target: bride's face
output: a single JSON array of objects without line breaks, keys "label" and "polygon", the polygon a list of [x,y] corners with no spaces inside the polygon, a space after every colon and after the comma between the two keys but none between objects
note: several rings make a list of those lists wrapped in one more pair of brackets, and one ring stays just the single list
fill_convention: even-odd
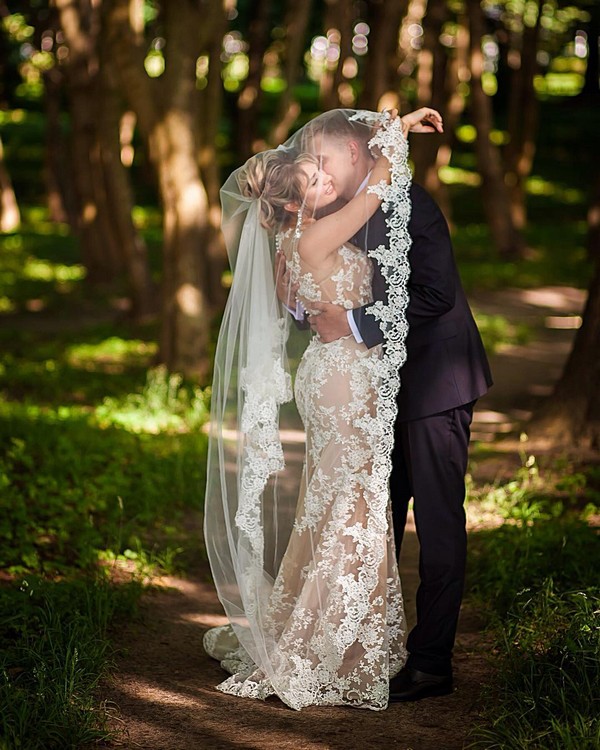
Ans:
[{"label": "bride's face", "polygon": [[307,177],[306,190],[304,197],[304,205],[308,211],[315,211],[331,204],[337,199],[338,195],[334,187],[333,181],[332,177],[312,162],[305,162],[300,165],[300,168]]}]

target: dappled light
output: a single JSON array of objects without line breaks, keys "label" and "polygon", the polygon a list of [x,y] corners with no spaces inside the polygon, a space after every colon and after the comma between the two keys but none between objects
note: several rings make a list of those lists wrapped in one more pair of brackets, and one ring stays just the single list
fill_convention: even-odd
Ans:
[{"label": "dappled light", "polygon": [[[0,19],[0,698],[0,747],[45,750],[56,747],[146,747],[153,750],[304,749],[371,747],[586,749],[598,741],[598,535],[600,512],[598,353],[600,349],[600,144],[599,9],[598,2],[441,0],[394,2],[170,2],[163,0],[39,1],[3,4]],[[277,700],[238,700],[214,690],[226,673],[201,648],[205,630],[227,624],[211,578],[203,532],[212,370],[219,324],[234,280],[220,231],[220,185],[255,152],[276,147],[319,113],[340,107],[411,110],[433,105],[443,114],[444,132],[409,135],[409,159],[415,182],[426,187],[447,219],[460,275],[490,362],[495,385],[474,406],[466,495],[469,561],[455,652],[455,693],[417,704],[395,704],[382,712],[316,708],[293,712]],[[278,423],[287,463],[270,481],[290,507],[285,522],[291,527],[306,453],[305,428],[287,403]],[[415,621],[420,547],[411,507],[399,561],[409,625]],[[224,429],[224,470],[233,478],[241,462],[229,448],[241,435]]]}]

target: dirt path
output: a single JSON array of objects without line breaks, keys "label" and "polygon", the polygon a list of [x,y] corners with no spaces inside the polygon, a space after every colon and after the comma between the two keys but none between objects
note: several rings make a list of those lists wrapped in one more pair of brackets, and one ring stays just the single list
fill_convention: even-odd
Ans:
[{"label": "dirt path", "polygon": [[[119,639],[128,652],[119,659],[118,672],[110,683],[110,698],[117,706],[127,734],[118,746],[159,750],[225,750],[236,748],[259,750],[313,750],[378,747],[418,750],[438,749],[457,750],[462,747],[464,735],[477,702],[480,687],[486,675],[485,648],[478,631],[478,622],[467,613],[462,618],[455,662],[458,689],[453,695],[421,703],[397,705],[382,713],[340,708],[329,709],[311,708],[296,713],[274,698],[264,702],[233,698],[217,692],[213,686],[226,677],[217,663],[204,655],[201,640],[205,629],[224,620],[207,573],[188,580],[164,579],[173,588],[148,593],[143,601],[142,623],[129,626]],[[417,549],[416,536],[413,531],[406,537],[404,586],[411,622],[417,573],[413,561]]]},{"label": "dirt path", "polygon": [[[489,668],[486,658],[488,647],[475,612],[463,605],[455,653],[456,692],[449,696],[408,704],[395,704],[383,713],[340,708],[311,708],[296,713],[274,698],[264,702],[228,697],[213,689],[225,676],[218,664],[205,656],[201,645],[204,629],[225,622],[205,564],[199,558],[189,579],[163,578],[163,590],[149,591],[143,598],[140,622],[131,624],[120,634],[117,645],[123,649],[115,673],[108,685],[108,699],[116,704],[114,726],[122,729],[122,741],[112,746],[152,750],[227,750],[237,748],[256,750],[361,750],[365,748],[392,748],[396,750],[460,750],[472,721]],[[577,290],[561,288],[532,291],[510,290],[473,300],[477,309],[490,314],[499,312],[515,322],[527,322],[533,334],[527,346],[509,347],[491,358],[496,386],[478,405],[473,432],[475,440],[490,441],[495,437],[519,429],[540,396],[545,395],[557,377],[570,345],[574,330],[564,327],[581,309],[584,295]],[[409,627],[414,621],[414,605],[417,583],[418,542],[412,525],[407,531],[401,557],[401,570]],[[497,457],[477,466],[481,476],[498,473]]]}]

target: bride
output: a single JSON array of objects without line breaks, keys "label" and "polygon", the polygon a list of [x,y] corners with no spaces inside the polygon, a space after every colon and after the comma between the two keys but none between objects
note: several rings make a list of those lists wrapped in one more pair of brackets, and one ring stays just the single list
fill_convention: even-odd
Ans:
[{"label": "bride", "polygon": [[[232,674],[217,689],[234,695],[263,699],[274,694],[295,710],[310,705],[346,705],[382,711],[388,705],[389,681],[405,663],[404,614],[392,529],[388,487],[400,366],[404,357],[407,266],[410,173],[407,164],[407,133],[411,127],[442,120],[435,111],[425,108],[402,119],[393,114],[342,110],[344,127],[356,132],[356,147],[371,150],[373,167],[365,187],[343,206],[332,178],[322,167],[308,126],[282,147],[256,155],[232,175],[222,188],[223,228],[234,276],[216,350],[205,515],[205,538],[215,585],[231,625],[207,631],[204,649]],[[387,214],[389,244],[374,251],[387,283],[387,303],[377,302],[369,308],[382,328],[385,343],[370,349],[350,336],[325,344],[316,336],[300,345],[302,323],[290,326],[291,317],[277,299],[273,270],[273,252],[283,253],[290,271],[290,300],[300,321],[315,302],[329,302],[351,309],[372,303],[372,260],[350,241],[382,204]],[[303,471],[293,508],[279,487],[285,463],[279,423],[293,398],[307,435]]]}]

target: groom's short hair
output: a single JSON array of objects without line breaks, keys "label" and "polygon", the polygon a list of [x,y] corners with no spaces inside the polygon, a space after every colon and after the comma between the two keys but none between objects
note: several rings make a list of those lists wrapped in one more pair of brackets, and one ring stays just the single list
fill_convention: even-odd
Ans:
[{"label": "groom's short hair", "polygon": [[320,136],[344,142],[354,141],[364,148],[369,156],[368,142],[373,134],[372,128],[365,123],[350,118],[355,112],[352,110],[336,109],[322,114],[312,120],[304,126],[302,138],[303,150],[312,152],[311,144],[315,137]]}]

